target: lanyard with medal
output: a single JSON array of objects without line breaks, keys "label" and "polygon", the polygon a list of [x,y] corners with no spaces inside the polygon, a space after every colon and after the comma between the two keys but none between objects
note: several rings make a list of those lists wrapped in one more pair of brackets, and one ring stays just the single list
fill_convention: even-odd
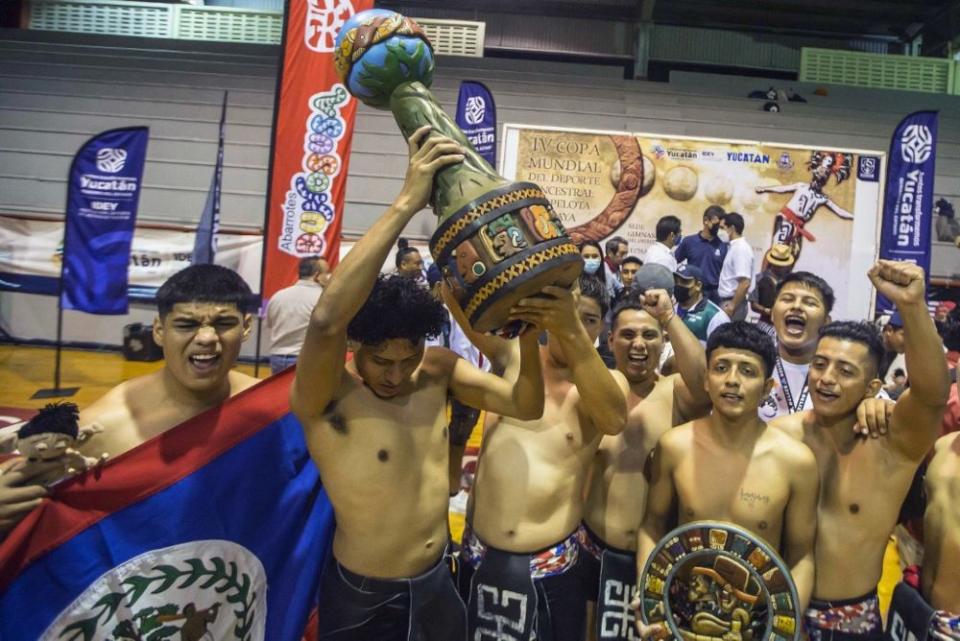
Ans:
[{"label": "lanyard with medal", "polygon": [[788,413],[792,414],[803,409],[808,395],[808,380],[805,376],[803,384],[800,394],[797,399],[797,403],[795,406],[793,397],[787,377],[780,357],[778,357],[776,362],[778,375],[787,405]]}]

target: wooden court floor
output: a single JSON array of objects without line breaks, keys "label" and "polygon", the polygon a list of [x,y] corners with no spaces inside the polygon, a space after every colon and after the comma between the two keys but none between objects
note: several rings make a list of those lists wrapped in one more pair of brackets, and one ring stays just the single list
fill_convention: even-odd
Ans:
[{"label": "wooden court floor", "polygon": [[[163,361],[149,362],[126,361],[120,352],[70,349],[64,349],[62,353],[61,370],[61,387],[80,387],[75,395],[64,399],[76,403],[82,408],[90,404],[116,385],[126,380],[159,370]],[[53,387],[55,349],[46,347],[0,345],[0,407],[28,409],[38,409],[53,399],[33,399],[29,398],[39,389]],[[253,365],[240,364],[237,369],[251,375],[255,374]],[[269,365],[263,364],[260,368],[259,377],[266,378],[269,374]]]}]

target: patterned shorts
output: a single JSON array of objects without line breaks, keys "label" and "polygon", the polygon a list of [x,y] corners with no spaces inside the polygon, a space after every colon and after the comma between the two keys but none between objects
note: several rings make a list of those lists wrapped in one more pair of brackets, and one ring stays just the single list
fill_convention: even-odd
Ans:
[{"label": "patterned shorts", "polygon": [[877,593],[875,591],[862,597],[840,601],[824,601],[812,599],[804,617],[808,633],[813,641],[831,637],[830,632],[838,632],[846,635],[871,636],[882,634],[882,624]]},{"label": "patterned shorts", "polygon": [[960,615],[956,615],[939,609],[931,622],[930,628],[933,638],[943,641],[960,641]]},{"label": "patterned shorts", "polygon": [[[577,539],[577,531],[573,531],[569,536],[557,543],[539,552],[530,553],[530,578],[537,579],[559,575],[566,572],[576,564],[578,558],[579,550]],[[462,540],[461,554],[462,560],[474,568],[478,567],[488,547],[474,533],[468,523],[464,529]]]}]

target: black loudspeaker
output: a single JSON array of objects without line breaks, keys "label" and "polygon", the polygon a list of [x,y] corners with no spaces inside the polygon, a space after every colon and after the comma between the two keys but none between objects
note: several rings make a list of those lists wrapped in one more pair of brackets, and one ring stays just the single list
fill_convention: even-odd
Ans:
[{"label": "black loudspeaker", "polygon": [[149,362],[163,359],[162,349],[154,342],[152,331],[152,325],[139,323],[124,325],[123,334],[123,344],[122,351],[125,359],[131,361],[138,361]]}]

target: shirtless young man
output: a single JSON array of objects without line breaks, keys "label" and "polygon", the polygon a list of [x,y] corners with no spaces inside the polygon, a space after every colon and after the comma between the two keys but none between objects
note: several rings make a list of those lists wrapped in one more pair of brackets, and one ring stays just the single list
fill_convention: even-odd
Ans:
[{"label": "shirtless young man", "polygon": [[[712,414],[663,433],[654,451],[646,511],[639,537],[637,559],[638,577],[656,545],[668,531],[668,523],[682,524],[702,520],[732,522],[752,532],[781,553],[795,582],[801,605],[805,607],[813,588],[817,490],[816,461],[810,449],[781,431],[769,427],[756,415],[759,402],[769,392],[776,354],[770,336],[747,322],[732,322],[717,329],[707,342],[707,389],[713,405]],[[643,625],[638,618],[638,627],[644,637],[664,634],[663,624]]]},{"label": "shirtless young man", "polygon": [[[157,292],[158,315],[153,324],[154,341],[163,349],[164,365],[157,372],[129,380],[115,387],[80,413],[80,425],[96,425],[103,430],[78,448],[84,455],[96,457],[103,453],[115,457],[207,410],[257,383],[257,379],[233,370],[243,341],[248,337],[251,327],[251,312],[255,305],[249,287],[238,274],[224,267],[206,264],[188,267],[169,278]],[[58,463],[26,464],[19,457],[0,464],[0,539],[38,505],[48,492],[43,486],[31,484],[31,480],[56,470]]]},{"label": "shirtless young man", "polygon": [[189,266],[169,278],[158,290],[156,298],[159,313],[153,324],[153,338],[163,350],[165,364],[159,371],[121,383],[80,413],[80,425],[99,425],[103,430],[78,449],[87,456],[98,456],[104,452],[113,458],[207,410],[257,383],[258,379],[233,370],[239,355],[242,343],[250,335],[252,314],[256,304],[247,285],[238,274],[224,267],[211,264]]},{"label": "shirtless young man", "polygon": [[[774,386],[770,394],[762,401],[759,411],[760,418],[768,422],[778,417],[812,409],[813,404],[807,379],[810,365],[818,343],[820,329],[829,322],[835,299],[832,287],[820,277],[810,272],[799,271],[788,274],[778,285],[775,302],[770,314],[776,334],[777,357],[774,374]],[[857,406],[858,431],[877,435],[886,429],[893,404],[884,393],[865,399]]]},{"label": "shirtless young man", "polygon": [[[438,334],[447,315],[441,303],[413,278],[377,276],[395,240],[413,216],[427,204],[435,172],[464,159],[460,145],[423,127],[409,138],[410,159],[403,188],[393,203],[338,266],[313,312],[291,392],[291,408],[304,427],[308,448],[321,474],[336,517],[333,554],[321,580],[320,639],[349,641],[378,640],[454,641],[466,639],[465,610],[445,561],[448,538],[448,470],[449,442],[446,411],[448,392],[467,405],[528,420],[542,415],[543,391],[535,332],[529,332],[514,343],[520,362],[510,381],[479,370],[445,348],[424,348],[424,337]],[[348,345],[355,357],[344,365]]]},{"label": "shirtless young man", "polygon": [[[515,638],[527,641],[535,631],[537,639],[559,641],[583,639],[586,602],[579,573],[572,571],[578,560],[577,530],[583,515],[583,489],[590,463],[603,435],[620,433],[625,424],[627,383],[619,372],[607,370],[594,346],[606,314],[604,285],[594,277],[581,277],[579,295],[557,287],[545,288],[546,297],[525,299],[515,307],[516,316],[547,330],[547,344],[540,349],[546,398],[543,418],[531,422],[488,414],[462,549],[464,575],[473,579],[469,583],[470,638],[501,638],[497,630],[506,630]],[[489,357],[495,369],[515,370],[519,355],[515,345],[497,338],[470,333],[471,340]],[[453,306],[459,323],[463,315]]]},{"label": "shirtless young man", "polygon": [[[648,290],[623,299],[614,310],[609,342],[618,369],[630,384],[627,423],[623,433],[603,437],[592,463],[591,476],[580,537],[581,548],[579,566],[584,577],[587,600],[597,602],[596,626],[591,625],[590,638],[633,639],[633,622],[624,617],[622,603],[630,601],[637,581],[635,557],[639,528],[644,516],[647,486],[644,470],[648,456],[663,433],[674,426],[709,413],[710,399],[705,390],[706,365],[703,345],[674,311],[669,295],[665,290]],[[666,331],[674,348],[679,374],[661,376],[657,370]]]},{"label": "shirtless young man", "polygon": [[935,445],[935,453],[928,467],[925,478],[927,505],[924,517],[924,554],[921,572],[921,592],[925,600],[936,612],[931,624],[930,629],[937,641],[960,641],[960,544],[960,475],[960,433],[951,433],[940,438]]},{"label": "shirtless young man", "polygon": [[817,580],[806,619],[808,634],[816,641],[838,641],[879,638],[882,633],[876,590],[880,578],[885,547],[916,470],[937,437],[947,397],[948,375],[939,337],[926,309],[924,271],[914,264],[880,260],[867,274],[878,291],[897,306],[907,329],[906,353],[909,366],[919,368],[914,385],[896,403],[885,438],[863,438],[856,429],[858,404],[875,395],[882,385],[877,373],[883,350],[879,333],[868,323],[838,322],[823,327],[810,368],[809,381],[814,409],[782,418],[772,423],[810,447],[816,457],[820,480],[816,553]]}]

